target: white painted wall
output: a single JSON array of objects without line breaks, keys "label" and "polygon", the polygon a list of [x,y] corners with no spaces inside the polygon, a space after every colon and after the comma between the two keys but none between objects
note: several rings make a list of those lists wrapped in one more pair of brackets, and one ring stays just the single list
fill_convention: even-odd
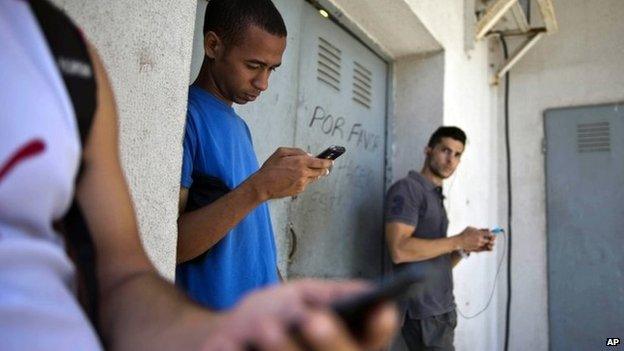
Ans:
[{"label": "white painted wall", "polygon": [[543,112],[549,108],[597,104],[624,100],[624,34],[624,6],[621,0],[553,0],[561,31],[543,39],[511,72],[510,106],[511,116],[514,201],[514,263],[512,275],[514,279],[512,314],[511,350],[548,350],[548,323],[545,182],[544,159],[541,151],[543,134]]},{"label": "white painted wall", "polygon": [[194,0],[148,1],[103,1],[55,0],[75,21],[98,50],[110,77],[118,106],[120,131],[121,158],[137,212],[143,241],[150,257],[162,274],[171,279],[174,275],[177,229],[176,225],[182,146],[182,140],[187,94],[187,81],[189,74],[195,6]]}]

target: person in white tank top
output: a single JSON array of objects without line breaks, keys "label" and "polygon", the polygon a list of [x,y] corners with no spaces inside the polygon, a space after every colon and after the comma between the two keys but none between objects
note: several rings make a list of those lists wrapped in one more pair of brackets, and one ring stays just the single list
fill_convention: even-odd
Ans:
[{"label": "person in white tank top", "polygon": [[61,238],[52,227],[52,223],[66,212],[73,198],[74,182],[81,152],[78,131],[70,100],[35,19],[31,13],[27,2],[0,0],[0,41],[3,50],[0,56],[0,108],[2,119],[0,130],[0,350],[50,350],[52,344],[54,349],[73,350],[100,350],[100,343],[75,298],[73,290],[74,268],[65,251]]},{"label": "person in white tank top", "polygon": [[[329,310],[329,306],[336,298],[367,289],[362,284],[312,281],[295,282],[251,294],[231,311],[217,314],[200,308],[158,275],[141,246],[130,198],[119,161],[117,142],[117,117],[111,88],[98,56],[91,50],[97,84],[97,107],[89,137],[81,151],[78,127],[70,99],[40,28],[27,2],[18,0],[0,0],[0,155],[0,350],[99,350],[104,346],[111,349],[188,350],[241,350],[252,345],[259,350],[297,350],[302,346],[296,340],[303,340],[312,350],[337,350],[381,347],[389,342],[397,325],[395,308],[391,303],[380,306],[368,319],[369,334],[360,340],[354,339]],[[100,340],[77,301],[75,294],[75,268],[65,252],[65,244],[51,224],[66,213],[75,195],[78,200],[92,234],[97,254],[97,275],[100,291]],[[295,338],[289,331],[295,322],[301,327],[301,339]],[[82,155],[84,170],[76,189],[74,184]]]}]

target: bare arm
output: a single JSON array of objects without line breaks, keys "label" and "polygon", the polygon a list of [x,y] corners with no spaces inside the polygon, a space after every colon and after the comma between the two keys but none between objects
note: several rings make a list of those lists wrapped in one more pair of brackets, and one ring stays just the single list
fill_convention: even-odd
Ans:
[{"label": "bare arm", "polygon": [[416,262],[431,259],[446,254],[452,254],[453,267],[461,258],[457,250],[475,251],[487,244],[488,240],[482,232],[472,227],[468,227],[458,235],[436,239],[426,239],[413,237],[412,234],[417,227],[399,222],[391,222],[386,224],[385,229],[386,238],[392,259],[395,264],[409,262]]},{"label": "bare arm", "polygon": [[[483,243],[479,248],[470,250],[471,251],[465,251],[467,255],[474,252],[475,253],[487,251],[492,251],[494,247],[495,241],[495,236],[491,234],[491,232],[487,229],[482,229],[478,231],[482,234],[481,242]],[[459,250],[458,250],[451,253],[451,258],[452,266],[455,267],[464,256]]]},{"label": "bare arm", "polygon": [[[181,214],[178,219],[178,230],[177,259],[178,263],[189,261],[207,251],[219,241],[251,211],[263,201],[258,191],[253,188],[251,182],[247,181],[237,188],[223,196],[214,202],[197,210]],[[180,211],[184,209],[188,200],[188,189],[181,187],[180,196]]]},{"label": "bare arm", "polygon": [[458,237],[448,237],[437,239],[425,239],[411,236],[416,228],[410,225],[398,222],[390,222],[385,225],[386,240],[389,248],[392,260],[395,264],[402,263],[423,261],[456,251],[460,246],[460,241]]},{"label": "bare arm", "polygon": [[332,165],[331,161],[318,159],[310,156],[302,150],[291,148],[279,148],[265,163],[260,170],[249,178],[239,186],[209,205],[187,213],[182,213],[188,200],[188,189],[181,187],[180,196],[180,215],[178,219],[178,235],[177,258],[178,263],[186,262],[202,254],[208,250],[220,240],[248,214],[261,203],[270,199],[292,196],[301,193],[309,183],[329,173],[328,168]]}]

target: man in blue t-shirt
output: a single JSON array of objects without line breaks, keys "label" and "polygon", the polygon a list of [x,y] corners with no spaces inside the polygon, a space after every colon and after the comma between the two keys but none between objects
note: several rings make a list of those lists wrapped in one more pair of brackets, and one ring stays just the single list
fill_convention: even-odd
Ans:
[{"label": "man in blue t-shirt", "polygon": [[[176,283],[201,304],[217,310],[230,308],[245,294],[251,290],[278,282],[275,244],[267,200],[296,195],[303,191],[309,183],[329,173],[332,161],[318,159],[299,149],[291,148],[279,148],[259,169],[248,127],[232,108],[233,103],[242,104],[253,101],[268,88],[269,75],[280,65],[286,42],[286,29],[281,15],[270,0],[247,1],[241,0],[211,0],[207,6],[204,27],[204,60],[199,76],[190,88],[184,145],[178,226],[177,267]],[[194,210],[185,212],[193,181],[201,176],[221,183],[231,190],[213,202]]]}]

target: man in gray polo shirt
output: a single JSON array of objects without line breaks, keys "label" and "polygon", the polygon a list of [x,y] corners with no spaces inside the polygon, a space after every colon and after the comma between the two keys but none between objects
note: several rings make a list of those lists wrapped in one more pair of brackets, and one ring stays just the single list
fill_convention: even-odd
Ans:
[{"label": "man in gray polo shirt", "polygon": [[409,350],[453,350],[454,329],[457,321],[453,291],[452,269],[462,257],[472,252],[492,251],[495,237],[486,229],[466,228],[459,235],[447,237],[448,220],[443,201],[442,182],[453,174],[459,163],[466,143],[466,134],[458,127],[440,127],[431,137],[425,151],[426,159],[421,172],[410,171],[408,176],[396,182],[389,190],[386,198],[385,215],[385,233],[391,257],[396,269],[413,269],[421,271],[425,277],[424,281],[407,299],[407,311],[402,333]]}]

